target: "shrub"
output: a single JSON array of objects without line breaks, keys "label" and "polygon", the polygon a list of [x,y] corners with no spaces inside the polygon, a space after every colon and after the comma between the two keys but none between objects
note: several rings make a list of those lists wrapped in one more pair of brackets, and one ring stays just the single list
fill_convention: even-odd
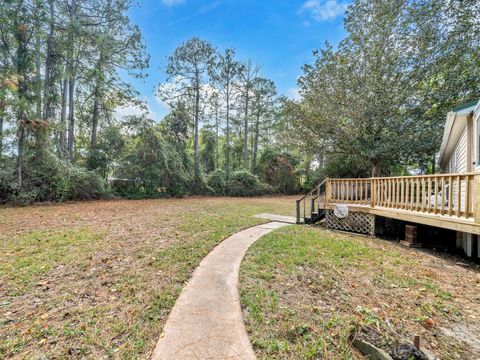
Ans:
[{"label": "shrub", "polygon": [[7,202],[12,201],[12,197],[14,196],[18,189],[18,185],[15,179],[14,172],[9,169],[0,169],[0,203],[4,203]]},{"label": "shrub", "polygon": [[104,180],[96,173],[73,165],[67,161],[57,158],[54,154],[50,154],[43,164],[36,164],[32,158],[24,175],[25,179],[22,192],[18,193],[16,202],[25,203],[36,201],[57,201],[80,200],[97,199],[105,197],[107,193]]},{"label": "shrub", "polygon": [[259,160],[258,170],[262,180],[270,185],[279,192],[288,194],[293,193],[297,193],[300,189],[300,179],[296,170],[295,167],[298,163],[298,161],[295,157],[288,153],[274,150],[275,149],[266,149],[262,154]]},{"label": "shrub", "polygon": [[264,184],[259,181],[258,177],[245,170],[241,170],[233,173],[226,183],[227,189],[227,193],[231,196],[239,196],[243,197],[252,196],[262,195],[266,193],[270,193],[270,188]]},{"label": "shrub", "polygon": [[64,191],[62,200],[79,200],[98,199],[106,196],[105,184],[103,179],[99,175],[94,172],[73,166],[68,169],[68,182],[67,191]]},{"label": "shrub", "polygon": [[225,171],[221,169],[218,169],[208,175],[207,180],[207,184],[209,188],[211,188],[213,192],[217,195],[225,195],[226,191],[226,175]]},{"label": "shrub", "polygon": [[155,127],[149,127],[141,132],[134,140],[122,160],[115,175],[121,178],[134,180],[135,187],[128,190],[135,190],[136,194],[130,192],[130,197],[153,197],[172,196],[179,197],[202,188],[203,181],[196,181],[191,172],[191,163],[190,158],[180,144],[175,144],[167,141]]}]

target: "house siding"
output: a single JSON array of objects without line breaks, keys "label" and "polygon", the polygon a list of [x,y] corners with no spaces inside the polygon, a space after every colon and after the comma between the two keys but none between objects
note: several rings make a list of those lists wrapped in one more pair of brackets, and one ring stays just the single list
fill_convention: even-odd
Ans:
[{"label": "house siding", "polygon": [[451,155],[447,165],[447,173],[462,173],[467,171],[467,128],[465,127],[456,145],[454,150]]},{"label": "house siding", "polygon": [[[465,127],[462,133],[448,162],[446,170],[449,174],[462,173],[467,172],[467,127]],[[458,198],[457,194],[459,190],[457,182],[454,182],[453,189],[453,208],[456,210],[458,207]],[[460,186],[461,198],[464,199],[465,198],[466,186],[466,182],[462,180]],[[460,211],[465,211],[466,207],[464,203],[460,203]]]}]

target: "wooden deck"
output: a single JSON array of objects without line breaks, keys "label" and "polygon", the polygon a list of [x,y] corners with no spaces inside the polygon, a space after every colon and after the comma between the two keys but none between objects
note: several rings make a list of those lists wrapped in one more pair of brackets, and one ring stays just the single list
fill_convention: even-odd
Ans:
[{"label": "wooden deck", "polygon": [[[349,179],[328,179],[303,198],[303,214],[312,213],[318,213],[322,210],[332,210],[339,204],[348,205],[349,211],[366,213],[389,218],[480,235],[480,173],[465,173],[461,174],[444,174],[419,176]],[[297,222],[301,215],[301,202],[297,202]]]}]

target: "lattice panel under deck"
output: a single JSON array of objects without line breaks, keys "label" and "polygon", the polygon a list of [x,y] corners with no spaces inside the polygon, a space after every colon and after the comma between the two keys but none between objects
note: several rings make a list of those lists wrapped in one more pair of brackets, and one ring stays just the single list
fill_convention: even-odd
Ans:
[{"label": "lattice panel under deck", "polygon": [[375,235],[375,216],[371,214],[350,211],[347,217],[343,219],[340,219],[335,216],[333,210],[327,210],[325,219],[326,227],[331,229],[338,230],[347,231],[370,235]]}]

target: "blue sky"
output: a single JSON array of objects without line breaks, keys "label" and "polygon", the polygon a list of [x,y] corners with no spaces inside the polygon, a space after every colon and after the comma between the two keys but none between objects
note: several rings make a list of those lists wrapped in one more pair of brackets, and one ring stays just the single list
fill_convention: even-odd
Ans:
[{"label": "blue sky", "polygon": [[147,49],[151,56],[149,75],[145,81],[131,80],[147,102],[153,116],[159,121],[166,113],[168,109],[154,97],[154,88],[166,79],[162,69],[166,64],[167,56],[173,52],[178,45],[194,36],[209,41],[221,50],[231,46],[237,50],[237,55],[240,60],[251,58],[262,66],[262,75],[276,81],[279,93],[289,96],[295,96],[297,78],[301,75],[301,66],[312,61],[312,51],[323,47],[326,40],[335,45],[344,37],[343,16],[346,5],[345,0],[140,0],[139,5],[131,9],[129,14],[133,23],[139,25],[146,42]]}]

